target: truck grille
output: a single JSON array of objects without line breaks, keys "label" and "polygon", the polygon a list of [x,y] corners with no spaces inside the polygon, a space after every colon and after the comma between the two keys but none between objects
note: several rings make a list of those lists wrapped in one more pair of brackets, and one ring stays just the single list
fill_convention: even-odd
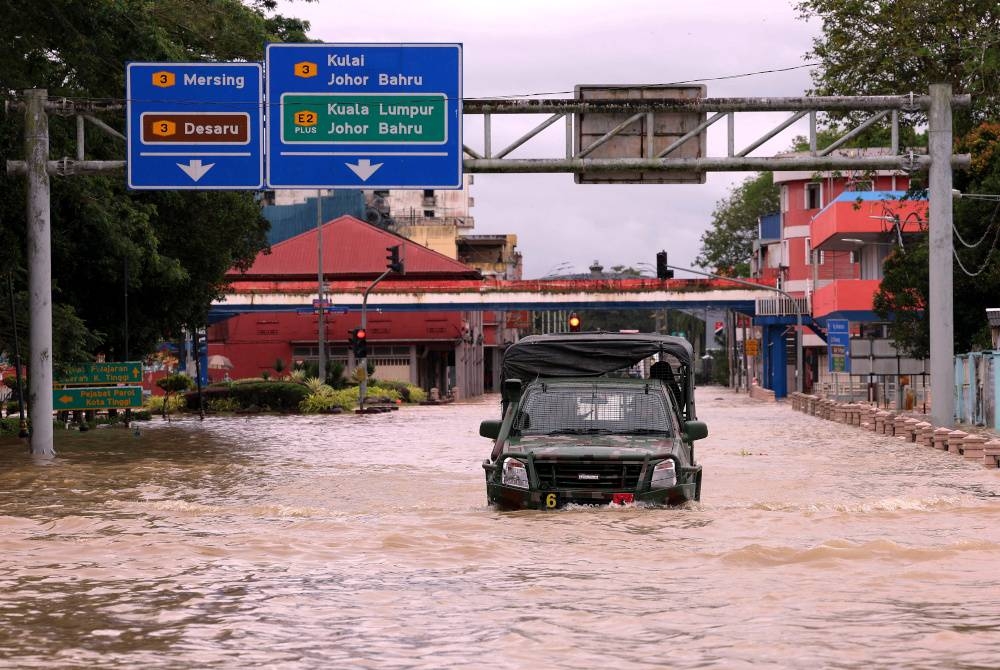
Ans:
[{"label": "truck grille", "polygon": [[534,460],[534,466],[542,489],[569,489],[625,491],[637,489],[642,467],[642,463],[542,461]]}]

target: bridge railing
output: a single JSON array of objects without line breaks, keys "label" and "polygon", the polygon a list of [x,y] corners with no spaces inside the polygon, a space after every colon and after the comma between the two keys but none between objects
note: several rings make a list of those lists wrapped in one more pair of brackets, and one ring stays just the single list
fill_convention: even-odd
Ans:
[{"label": "bridge railing", "polygon": [[811,302],[809,297],[791,299],[783,297],[755,299],[755,314],[758,316],[780,316],[801,314],[806,315],[811,314]]}]

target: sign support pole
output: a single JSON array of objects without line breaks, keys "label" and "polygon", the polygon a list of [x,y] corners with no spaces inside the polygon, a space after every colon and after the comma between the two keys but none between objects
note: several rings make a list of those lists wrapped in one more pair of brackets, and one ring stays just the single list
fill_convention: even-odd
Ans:
[{"label": "sign support pole", "polygon": [[318,375],[320,383],[326,383],[326,365],[327,361],[325,335],[325,314],[324,303],[325,299],[324,284],[322,221],[322,200],[321,190],[317,189],[316,194],[317,201],[316,210],[317,240],[318,270],[318,297],[319,301],[318,310]]}]

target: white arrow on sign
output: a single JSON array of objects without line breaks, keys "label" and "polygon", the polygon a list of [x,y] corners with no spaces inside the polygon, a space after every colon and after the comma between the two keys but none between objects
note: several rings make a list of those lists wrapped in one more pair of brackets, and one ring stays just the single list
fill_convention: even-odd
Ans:
[{"label": "white arrow on sign", "polygon": [[363,181],[367,181],[383,164],[381,163],[377,163],[373,165],[369,159],[362,159],[356,164],[347,163],[346,166],[353,172]]},{"label": "white arrow on sign", "polygon": [[196,182],[210,170],[215,164],[213,163],[203,164],[200,159],[193,159],[187,164],[177,163],[177,166],[185,172],[192,180]]}]

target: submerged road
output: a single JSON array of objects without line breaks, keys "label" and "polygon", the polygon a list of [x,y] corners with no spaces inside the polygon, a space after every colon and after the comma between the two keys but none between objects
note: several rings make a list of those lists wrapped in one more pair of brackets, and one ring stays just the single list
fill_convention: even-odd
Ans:
[{"label": "submerged road", "polygon": [[633,668],[849,668],[996,667],[1000,656],[1000,474],[951,455],[796,412],[786,404],[761,404],[728,390],[708,387],[698,390],[698,408],[711,433],[696,449],[705,470],[702,502],[678,509],[572,508],[551,512],[500,512],[486,506],[482,462],[491,444],[477,435],[479,421],[499,413],[497,396],[437,407],[405,407],[391,414],[190,419],[142,424],[139,437],[125,430],[56,433],[57,459],[35,466],[20,443],[0,443],[0,667],[23,668],[528,668],[628,667]]}]

